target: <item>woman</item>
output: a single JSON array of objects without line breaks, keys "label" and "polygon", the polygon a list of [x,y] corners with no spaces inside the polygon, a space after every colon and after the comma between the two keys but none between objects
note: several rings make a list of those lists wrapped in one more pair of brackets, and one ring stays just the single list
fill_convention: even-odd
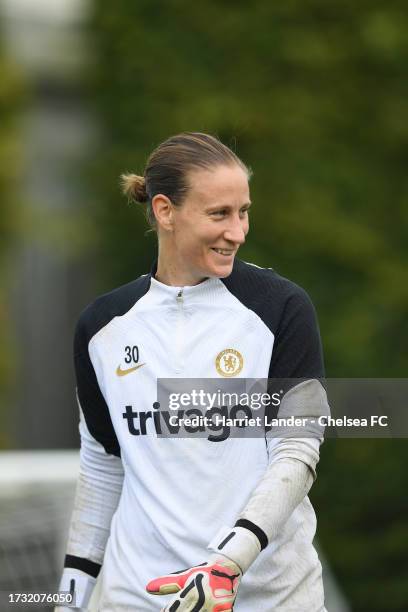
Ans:
[{"label": "woman", "polygon": [[158,235],[158,259],[150,273],[96,300],[80,317],[75,338],[75,361],[81,437],[81,469],[70,532],[61,590],[75,591],[77,608],[85,608],[103,562],[101,596],[98,610],[102,612],[127,610],[180,612],[200,610],[250,612],[294,611],[321,612],[324,608],[321,567],[312,543],[315,531],[315,516],[307,496],[319,457],[320,432],[304,429],[301,437],[280,437],[264,431],[261,437],[228,439],[163,437],[157,393],[157,379],[242,379],[285,379],[287,383],[278,414],[297,414],[314,419],[327,411],[324,391],[319,381],[323,374],[321,347],[314,309],[303,289],[272,271],[239,261],[236,255],[249,230],[249,171],[240,159],[216,138],[202,133],[183,133],[162,142],[150,156],[143,177],[129,174],[122,178],[127,197],[146,206],[147,218]]}]

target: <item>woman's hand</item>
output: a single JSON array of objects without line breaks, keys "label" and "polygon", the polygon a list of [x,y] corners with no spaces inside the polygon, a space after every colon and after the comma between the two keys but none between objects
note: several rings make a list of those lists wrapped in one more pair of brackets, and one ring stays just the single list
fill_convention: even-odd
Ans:
[{"label": "woman's hand", "polygon": [[206,562],[196,566],[154,579],[147,584],[146,589],[150,594],[159,595],[178,593],[162,610],[162,612],[214,612],[225,612],[232,611],[242,574],[240,569],[232,560],[222,555],[214,554]]}]

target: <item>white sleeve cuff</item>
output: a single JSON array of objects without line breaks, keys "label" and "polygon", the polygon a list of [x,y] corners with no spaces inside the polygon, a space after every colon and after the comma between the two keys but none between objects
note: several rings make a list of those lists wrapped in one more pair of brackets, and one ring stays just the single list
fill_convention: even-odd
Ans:
[{"label": "white sleeve cuff", "polygon": [[59,587],[59,592],[65,592],[72,593],[73,597],[73,601],[72,604],[64,604],[66,608],[80,609],[82,610],[87,608],[92,592],[97,579],[79,570],[72,568],[65,568],[61,580]]},{"label": "white sleeve cuff", "polygon": [[244,574],[257,557],[261,550],[261,545],[258,538],[249,530],[243,527],[237,527],[231,528],[224,525],[217,533],[211,542],[206,546],[210,550],[219,553],[229,558],[237,564]]}]

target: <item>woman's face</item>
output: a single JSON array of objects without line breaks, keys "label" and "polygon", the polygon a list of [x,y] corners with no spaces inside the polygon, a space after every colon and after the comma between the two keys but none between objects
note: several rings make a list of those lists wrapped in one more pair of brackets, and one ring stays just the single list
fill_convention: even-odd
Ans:
[{"label": "woman's face", "polygon": [[167,255],[171,257],[173,270],[181,276],[185,285],[194,285],[208,277],[216,277],[221,278],[229,276],[232,271],[234,258],[239,248],[244,242],[249,229],[248,212],[250,205],[250,197],[247,173],[238,165],[228,166],[224,165],[210,170],[199,170],[191,172],[189,176],[190,188],[181,207],[173,207],[173,229],[171,239],[171,250]]}]

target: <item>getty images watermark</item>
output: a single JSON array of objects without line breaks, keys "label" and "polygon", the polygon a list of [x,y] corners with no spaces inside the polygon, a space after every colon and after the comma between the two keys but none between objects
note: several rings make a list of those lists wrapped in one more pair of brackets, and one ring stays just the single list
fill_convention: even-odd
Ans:
[{"label": "getty images watermark", "polygon": [[177,379],[158,379],[157,397],[153,399],[150,410],[137,405],[137,401],[125,405],[122,414],[130,434],[135,436],[152,435],[159,437],[182,438],[201,437],[213,442],[220,442],[229,438],[284,437],[346,437],[375,438],[408,437],[408,418],[406,409],[408,393],[408,379],[227,379]]}]

